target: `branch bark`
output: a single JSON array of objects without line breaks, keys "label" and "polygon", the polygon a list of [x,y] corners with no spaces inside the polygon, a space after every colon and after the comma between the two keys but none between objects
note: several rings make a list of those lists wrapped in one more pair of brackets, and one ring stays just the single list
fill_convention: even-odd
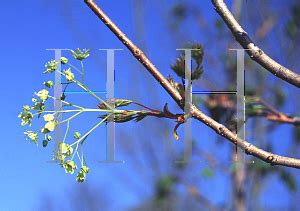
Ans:
[{"label": "branch bark", "polygon": [[[277,155],[263,150],[240,138],[234,133],[224,126],[203,113],[194,105],[192,105],[190,110],[192,117],[200,121],[205,124],[212,129],[218,134],[222,136],[245,151],[246,154],[249,154],[254,156],[273,165],[281,165],[300,169],[300,160],[298,159]],[[183,107],[184,101],[180,94],[169,82],[160,72],[146,56],[115,24],[99,7],[93,0],[85,0],[85,2],[90,8],[100,19],[116,36],[132,53],[135,58],[145,67],[169,94],[182,109]]]},{"label": "branch bark", "polygon": [[233,16],[226,5],[223,0],[211,0],[217,12],[221,17],[231,31],[235,38],[238,43],[244,48],[251,59],[255,61],[267,70],[276,76],[289,83],[299,88],[300,86],[300,75],[289,69],[281,65],[275,61],[265,53],[257,46],[256,46],[247,33],[241,26]]}]

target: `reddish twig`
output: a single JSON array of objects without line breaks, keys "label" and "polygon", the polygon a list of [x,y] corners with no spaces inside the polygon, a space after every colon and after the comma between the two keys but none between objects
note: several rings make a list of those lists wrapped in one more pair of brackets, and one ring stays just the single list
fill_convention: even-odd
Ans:
[{"label": "reddish twig", "polygon": [[[279,111],[271,105],[262,99],[257,97],[246,97],[246,99],[252,99],[253,102],[258,105],[262,105],[264,110],[256,114],[253,114],[249,117],[264,117],[268,120],[270,121],[288,124],[292,124],[292,125],[296,126],[300,125],[300,118],[296,116],[292,116],[281,112]],[[210,109],[214,109],[219,108],[223,110],[228,109],[234,112],[236,110],[236,106],[233,100],[228,97],[226,96],[228,95],[211,95],[205,100],[206,106]],[[246,114],[248,110],[248,109],[251,110],[251,108],[247,108],[250,103],[246,101]]]},{"label": "reddish twig", "polygon": [[296,126],[300,125],[300,118],[298,117],[291,116],[284,113],[280,112],[277,110],[272,106],[268,103],[261,99],[259,99],[258,102],[259,102],[263,105],[269,110],[272,112],[269,112],[264,115],[268,120],[281,123],[291,124]]}]

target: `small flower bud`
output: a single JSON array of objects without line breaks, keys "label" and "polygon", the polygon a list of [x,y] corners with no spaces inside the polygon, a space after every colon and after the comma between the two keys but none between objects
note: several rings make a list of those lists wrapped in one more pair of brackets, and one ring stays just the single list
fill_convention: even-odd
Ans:
[{"label": "small flower bud", "polygon": [[46,139],[48,142],[52,140],[52,137],[49,135],[47,135]]},{"label": "small flower bud", "polygon": [[66,96],[64,92],[63,92],[60,98],[61,100],[65,100],[66,98]]},{"label": "small flower bud", "polygon": [[61,57],[61,63],[63,64],[67,64],[68,63],[68,59],[65,57]]},{"label": "small flower bud", "polygon": [[48,80],[50,81],[44,82],[44,85],[49,88],[52,88],[54,85],[53,81]]},{"label": "small flower bud", "polygon": [[44,146],[42,147],[47,147],[48,143],[48,141],[47,140],[43,140],[42,145]]},{"label": "small flower bud", "polygon": [[81,135],[79,132],[75,132],[74,134],[74,138],[77,139],[78,139],[82,136]]},{"label": "small flower bud", "polygon": [[26,106],[23,106],[23,111],[26,112],[30,111],[30,107],[28,105],[24,105]]}]

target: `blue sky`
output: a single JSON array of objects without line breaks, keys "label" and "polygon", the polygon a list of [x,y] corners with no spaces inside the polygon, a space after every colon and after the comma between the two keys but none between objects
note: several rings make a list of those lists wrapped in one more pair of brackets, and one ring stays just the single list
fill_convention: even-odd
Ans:
[{"label": "blue sky", "polygon": [[[52,155],[52,146],[46,149],[30,144],[24,139],[23,130],[17,117],[23,105],[29,103],[34,92],[39,90],[45,80],[50,80],[52,76],[46,76],[42,74],[45,63],[54,56],[51,52],[45,50],[51,48],[90,48],[92,57],[86,62],[86,77],[88,85],[95,90],[102,90],[106,87],[104,80],[105,76],[106,62],[105,54],[96,49],[103,48],[124,48],[95,16],[82,1],[51,1],[29,0],[16,3],[12,1],[6,1],[2,3],[0,8],[1,46],[0,58],[1,62],[2,78],[0,85],[2,98],[1,109],[2,121],[1,125],[2,145],[0,149],[0,161],[1,165],[0,176],[0,210],[34,210],[43,198],[43,194],[50,195],[55,200],[59,201],[78,186],[74,176],[66,175],[58,165],[48,163]],[[126,207],[152,196],[153,188],[140,185],[146,191],[139,196],[138,191],[130,191],[126,180],[119,178],[126,174],[137,178],[139,184],[156,177],[134,162],[123,165],[102,165],[97,162],[105,157],[105,128],[103,127],[90,137],[91,144],[86,148],[90,158],[91,173],[88,177],[87,184],[91,186],[104,187],[110,190],[102,192],[119,199],[114,206],[119,207]],[[131,56],[128,50],[116,53],[116,96],[136,100],[159,109],[167,102],[172,102],[165,92],[159,92],[160,86]],[[158,14],[162,14],[167,6],[175,1],[168,0],[160,5],[149,2],[145,4],[145,40],[147,47],[145,51],[158,67],[163,70],[164,75],[168,75],[169,66],[177,54],[174,42],[164,31],[165,23]],[[133,10],[133,1],[123,1],[119,0],[113,2],[100,0],[101,6],[129,37],[138,42],[142,42],[136,34],[135,21]],[[74,127],[85,131],[98,120],[88,115],[74,123]],[[226,184],[220,175],[214,185],[220,190],[219,195],[214,197],[216,202],[224,200],[229,191],[225,189]],[[143,128],[143,124],[130,124],[117,126],[123,131],[140,131],[145,134],[149,133],[150,128]],[[214,12],[209,1],[202,1],[201,8],[209,8],[202,11],[208,22],[217,16]],[[97,102],[89,97],[76,95],[70,97],[90,107],[95,107]],[[194,134],[201,130],[203,139],[207,140],[215,134],[197,122]],[[193,41],[198,41],[204,39],[200,31],[190,29]],[[282,126],[273,137],[278,137],[282,133],[290,130],[290,126]],[[287,204],[288,198],[278,197],[278,204]],[[174,125],[166,120],[165,125],[170,131]],[[156,141],[155,137],[143,135],[143,139]],[[126,154],[118,153],[120,159],[126,159]],[[290,97],[295,89],[287,89]],[[172,140],[172,132],[167,135],[168,140]],[[213,143],[205,142],[207,146],[214,147]],[[190,1],[199,6],[201,1]],[[292,109],[293,105],[287,105],[286,110]],[[280,151],[281,146],[280,142],[276,148]],[[175,143],[176,147],[181,148],[180,143]],[[162,153],[162,148],[158,147],[158,153]],[[210,189],[204,185],[208,195]],[[171,104],[171,109],[176,109],[175,105]],[[219,147],[215,152],[221,154]],[[281,185],[278,190],[285,191]],[[151,124],[152,120],[144,120]],[[135,145],[130,145],[134,151]],[[131,86],[134,81],[135,87]],[[224,147],[225,152],[229,149]]]}]

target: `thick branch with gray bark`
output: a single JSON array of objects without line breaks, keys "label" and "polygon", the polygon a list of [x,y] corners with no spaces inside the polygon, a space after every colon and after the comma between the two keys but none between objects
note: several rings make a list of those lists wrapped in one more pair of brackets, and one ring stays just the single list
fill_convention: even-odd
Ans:
[{"label": "thick branch with gray bark", "polygon": [[270,57],[257,46],[254,43],[248,35],[246,31],[244,30],[231,13],[226,5],[223,0],[211,0],[217,12],[221,17],[231,31],[234,36],[236,40],[246,51],[251,59],[255,61],[267,70],[276,76],[289,83],[299,88],[300,86],[300,75],[278,63]]}]

